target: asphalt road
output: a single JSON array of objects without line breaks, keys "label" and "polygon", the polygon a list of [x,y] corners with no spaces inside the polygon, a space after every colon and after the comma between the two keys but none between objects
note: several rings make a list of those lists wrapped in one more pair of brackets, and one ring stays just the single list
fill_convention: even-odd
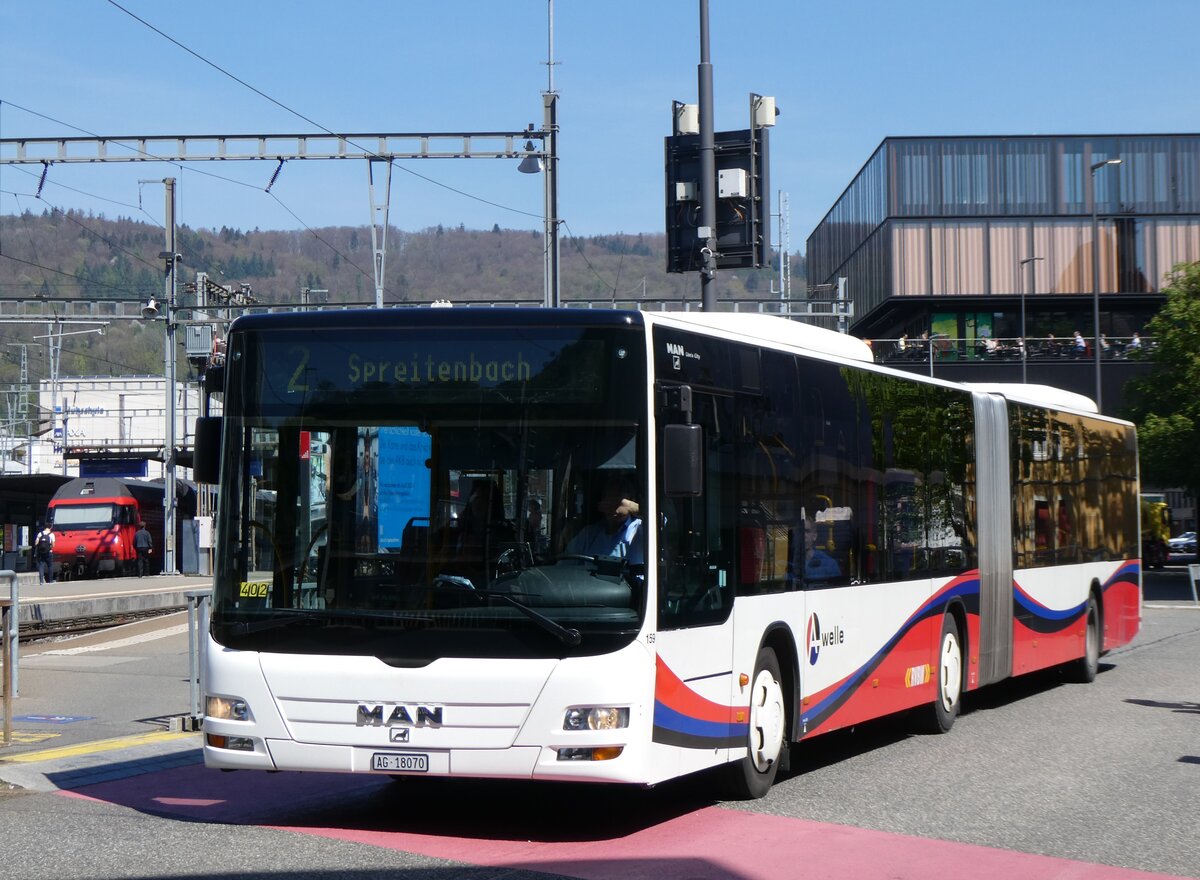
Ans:
[{"label": "asphalt road", "polygon": [[[419,878],[649,877],[653,878],[874,877],[1132,877],[1131,869],[1200,878],[1200,614],[1178,572],[1147,574],[1143,629],[1133,644],[1104,656],[1100,674],[1090,686],[1070,683],[1051,671],[968,695],[964,713],[948,736],[918,735],[910,719],[886,719],[797,746],[793,768],[762,801],[719,804],[711,799],[703,776],[649,790],[468,781],[406,780],[297,774],[219,774],[195,764],[195,739],[80,758],[17,765],[0,762],[0,780],[44,772],[72,792],[13,792],[0,798],[0,878],[134,877]],[[127,633],[154,631],[142,623],[125,633],[121,646],[23,659],[21,711],[95,717],[61,726],[62,736],[20,751],[163,729],[162,718],[187,710],[186,635],[130,642]],[[72,769],[90,762],[91,772],[115,769],[113,781],[69,782]],[[67,645],[103,645],[114,637],[93,636]],[[872,868],[859,860],[872,852],[885,862]],[[1020,860],[1026,854],[1082,861]]]},{"label": "asphalt road", "polygon": [[875,722],[853,732],[813,741],[800,750],[799,770],[761,801],[738,808],[1102,863],[1200,877],[1200,641],[1200,610],[1147,608],[1138,640],[1105,656],[1097,680],[1089,685],[1069,683],[1055,672],[1014,680],[968,696],[954,729],[948,736],[916,736],[894,721]]}]

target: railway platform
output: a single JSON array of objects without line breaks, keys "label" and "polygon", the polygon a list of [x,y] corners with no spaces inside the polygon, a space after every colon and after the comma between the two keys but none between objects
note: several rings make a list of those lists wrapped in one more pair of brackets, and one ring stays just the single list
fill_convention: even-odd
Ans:
[{"label": "railway platform", "polygon": [[22,639],[79,629],[108,621],[117,622],[187,609],[189,592],[211,588],[212,576],[174,575],[60,581],[40,583],[36,572],[20,572],[16,574],[18,602],[17,620]]}]

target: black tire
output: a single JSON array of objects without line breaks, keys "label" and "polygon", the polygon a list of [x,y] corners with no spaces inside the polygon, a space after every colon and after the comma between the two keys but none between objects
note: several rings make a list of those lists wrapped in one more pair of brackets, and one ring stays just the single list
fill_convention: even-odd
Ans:
[{"label": "black tire", "polygon": [[1085,648],[1083,656],[1072,663],[1071,670],[1073,679],[1081,683],[1090,683],[1094,681],[1098,672],[1101,643],[1100,609],[1095,594],[1090,594],[1086,612]]},{"label": "black tire", "polygon": [[760,648],[756,659],[754,676],[751,681],[748,709],[747,756],[724,767],[726,788],[729,798],[742,800],[757,799],[765,796],[772,786],[780,766],[786,757],[787,741],[787,707],[782,687],[778,660],[772,648]]},{"label": "black tire", "polygon": [[962,643],[957,620],[948,612],[944,617],[938,644],[938,650],[934,668],[936,695],[928,719],[930,732],[940,734],[950,731],[960,711],[964,680],[963,675],[964,668]]}]

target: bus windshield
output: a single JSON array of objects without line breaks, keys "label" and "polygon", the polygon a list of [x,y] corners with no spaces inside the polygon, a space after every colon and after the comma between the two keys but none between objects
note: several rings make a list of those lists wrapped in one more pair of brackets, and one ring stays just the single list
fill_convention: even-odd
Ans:
[{"label": "bus windshield", "polygon": [[226,390],[221,532],[213,608],[213,636],[228,647],[293,652],[373,655],[396,665],[419,665],[447,656],[550,656],[607,651],[635,636],[645,610],[645,475],[646,361],[642,334],[628,327],[504,327],[482,330],[474,327],[359,328],[345,334],[293,327],[232,334]]}]

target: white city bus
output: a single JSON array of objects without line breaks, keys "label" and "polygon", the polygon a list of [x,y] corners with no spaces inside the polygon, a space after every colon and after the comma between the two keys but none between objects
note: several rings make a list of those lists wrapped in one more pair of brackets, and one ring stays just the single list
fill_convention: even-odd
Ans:
[{"label": "white city bus", "polygon": [[[231,326],[224,376],[208,377],[223,390],[223,415],[198,425],[197,476],[220,474],[216,570],[205,668],[204,758],[210,767],[655,784],[712,767],[727,794],[761,797],[800,740],[905,709],[937,732],[951,728],[965,692],[1035,669],[1065,665],[1086,681],[1095,676],[1101,653],[1134,638],[1140,617],[1137,449],[1132,425],[1098,415],[1086,398],[1035,386],[965,387],[876,366],[859,340],[774,317],[738,314],[459,308],[246,315]],[[581,537],[608,534],[600,549]]]}]

